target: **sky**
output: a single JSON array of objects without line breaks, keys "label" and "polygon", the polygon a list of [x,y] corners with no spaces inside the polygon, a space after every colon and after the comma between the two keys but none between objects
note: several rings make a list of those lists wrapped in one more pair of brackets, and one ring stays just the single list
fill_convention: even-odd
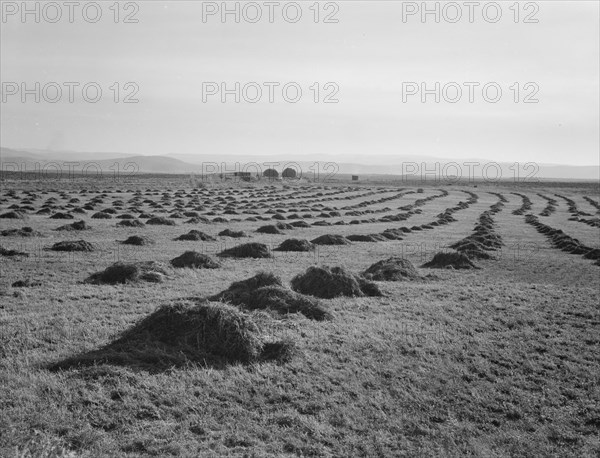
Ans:
[{"label": "sky", "polygon": [[[227,2],[229,9],[240,8],[239,23],[233,13],[221,18],[221,2],[155,1],[120,3],[116,24],[113,2],[98,2],[102,16],[94,23],[95,8],[76,8],[70,23],[68,6],[56,1],[63,16],[55,20],[57,9],[40,7],[39,23],[33,13],[22,17],[20,2],[2,2],[0,73],[2,92],[0,134],[3,147],[161,155],[183,155],[201,159],[203,154],[279,156],[307,160],[326,158],[339,161],[396,163],[408,155],[581,165],[598,165],[600,148],[599,1],[556,1],[520,2],[518,9],[509,9],[514,2],[499,2],[501,17],[494,23],[497,10],[476,8],[470,22],[468,6],[456,1],[462,16],[455,20],[458,10],[446,2],[426,2],[430,10],[439,5],[439,23],[434,14],[421,17],[421,2],[365,1],[321,2],[316,9],[313,1],[298,3],[302,16],[294,23],[297,7],[286,1],[275,7],[271,23],[266,2]],[[240,103],[235,103],[235,82],[240,84]],[[77,83],[71,101],[66,83]],[[234,91],[221,101],[221,86]],[[36,83],[40,83],[39,104],[35,102]],[[103,91],[94,104],[95,86]],[[23,101],[23,88],[34,90]],[[138,103],[123,103],[127,94]],[[86,99],[81,88],[90,82]],[[273,91],[273,104],[269,100],[269,82]],[[263,15],[252,23],[259,7]],[[422,88],[431,91],[422,101]]]}]

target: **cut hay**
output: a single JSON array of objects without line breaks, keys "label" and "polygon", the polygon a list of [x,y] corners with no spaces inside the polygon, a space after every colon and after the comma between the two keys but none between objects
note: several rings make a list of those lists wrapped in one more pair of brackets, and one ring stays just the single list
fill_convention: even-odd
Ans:
[{"label": "cut hay", "polygon": [[292,289],[297,292],[313,296],[327,299],[342,296],[356,297],[371,296],[382,296],[383,294],[375,283],[371,282],[359,275],[346,271],[343,267],[311,266],[305,272],[294,277],[291,282]]},{"label": "cut hay", "polygon": [[29,255],[28,253],[17,250],[9,249],[7,249],[0,245],[0,255],[3,256],[9,257],[18,256],[23,256],[28,257]]},{"label": "cut hay", "polygon": [[257,233],[274,234],[284,234],[274,225],[267,225],[259,227],[256,231]]},{"label": "cut hay", "polygon": [[144,223],[138,219],[125,219],[116,224],[117,227],[136,227],[138,228],[145,227]]},{"label": "cut hay", "polygon": [[243,231],[234,231],[230,229],[226,229],[218,233],[219,236],[224,236],[234,238],[242,238],[247,236],[247,234]]},{"label": "cut hay", "polygon": [[381,281],[409,281],[422,279],[417,270],[409,260],[399,257],[393,257],[379,261],[365,270],[362,275],[368,280]]},{"label": "cut hay", "polygon": [[26,280],[18,280],[12,283],[11,287],[30,287],[41,286],[42,284],[41,282],[28,279],[24,279]]},{"label": "cut hay", "polygon": [[205,254],[199,253],[195,251],[186,251],[181,255],[171,260],[170,262],[173,267],[180,268],[194,268],[215,269],[220,267],[219,263],[209,256]]},{"label": "cut hay", "polygon": [[146,224],[153,225],[164,225],[175,226],[176,222],[172,220],[165,217],[152,217],[146,221]]},{"label": "cut hay", "polygon": [[218,367],[238,363],[245,364],[274,359],[280,360],[290,354],[291,348],[289,342],[265,343],[259,334],[259,328],[249,316],[235,308],[224,304],[214,303],[193,304],[186,302],[182,302],[161,307],[128,330],[117,340],[100,349],[67,359],[50,366],[50,370],[55,370],[106,363],[147,370],[153,372],[195,364],[202,366],[211,365]]},{"label": "cut hay", "polygon": [[104,270],[91,275],[83,282],[85,283],[101,285],[99,284],[122,284],[140,281],[156,282],[162,282],[165,276],[168,276],[169,272],[166,267],[161,263],[150,261],[145,262],[129,263],[117,262],[108,267]]},{"label": "cut hay", "polygon": [[92,215],[91,218],[96,219],[112,219],[112,216],[109,214],[105,212],[97,212]]},{"label": "cut hay", "polygon": [[0,233],[3,236],[8,236],[29,237],[37,237],[43,235],[39,232],[34,230],[30,227],[23,227],[20,229],[12,229],[2,230]]},{"label": "cut hay", "polygon": [[203,232],[193,229],[187,233],[183,234],[173,240],[180,241],[215,241],[215,238]]},{"label": "cut hay", "polygon": [[12,211],[1,214],[0,213],[0,218],[7,219],[25,219],[26,216],[25,213],[18,211]]},{"label": "cut hay", "polygon": [[426,263],[421,267],[428,268],[435,268],[458,269],[479,269],[465,254],[457,252],[440,252],[435,254],[431,261]]},{"label": "cut hay", "polygon": [[354,235],[349,235],[348,234],[347,239],[354,242],[354,241],[359,242],[375,242],[384,241],[388,240],[388,238],[380,234],[352,234]]},{"label": "cut hay", "polygon": [[232,283],[228,289],[208,299],[210,300],[227,302],[239,306],[243,306],[249,309],[269,309],[281,314],[299,313],[311,319],[320,320],[330,320],[332,316],[317,299],[295,292],[283,286],[280,278],[271,273],[261,272],[248,279]]},{"label": "cut hay", "polygon": [[143,236],[133,235],[122,241],[120,243],[128,245],[143,246],[151,245],[155,244],[155,241],[146,236]]},{"label": "cut hay", "polygon": [[81,220],[82,221],[77,221],[73,223],[64,225],[59,227],[54,230],[58,231],[74,231],[87,230],[91,229],[86,223],[85,221]]},{"label": "cut hay", "polygon": [[273,250],[278,251],[303,252],[311,251],[315,249],[315,247],[312,243],[307,240],[303,239],[287,239],[281,243],[278,247]]},{"label": "cut hay", "polygon": [[326,234],[318,237],[312,240],[311,243],[319,245],[348,245],[352,243],[345,237],[341,235]]},{"label": "cut hay", "polygon": [[64,241],[58,242],[52,245],[49,249],[53,251],[76,252],[89,252],[94,251],[94,246],[90,243],[84,240],[77,240],[73,241]]},{"label": "cut hay", "polygon": [[217,255],[223,257],[248,258],[268,258],[273,257],[267,245],[260,243],[254,242],[236,246],[229,249],[224,250]]}]

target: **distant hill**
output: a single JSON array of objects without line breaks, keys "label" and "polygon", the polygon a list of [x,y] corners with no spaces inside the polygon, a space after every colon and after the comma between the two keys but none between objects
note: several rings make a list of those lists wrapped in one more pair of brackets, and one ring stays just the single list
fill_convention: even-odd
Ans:
[{"label": "distant hill", "polygon": [[[552,179],[565,180],[600,180],[600,166],[577,166],[546,164],[533,164],[526,166],[522,162],[517,169],[514,164],[501,162],[497,163],[481,159],[458,159],[453,161],[425,156],[421,157],[395,157],[393,163],[382,164],[385,158],[373,156],[373,164],[366,164],[343,162],[327,162],[323,159],[315,165],[315,161],[299,161],[292,158],[275,158],[267,156],[243,156],[222,158],[211,155],[185,156],[128,156],[117,153],[88,153],[62,152],[0,148],[0,166],[2,171],[30,171],[43,170],[54,171],[59,167],[67,174],[70,168],[76,173],[86,170],[91,173],[101,170],[103,174],[111,175],[117,172],[126,175],[141,173],[164,174],[191,174],[214,173],[240,171],[249,171],[254,174],[258,171],[256,164],[263,170],[270,167],[269,162],[279,162],[274,168],[280,172],[292,163],[301,170],[303,177],[323,179],[341,174],[351,174],[361,176],[386,175],[411,176],[414,181],[434,181],[436,177],[449,181],[458,174],[463,182],[472,176],[478,181],[482,179],[493,181],[497,178],[514,181],[517,176],[520,181],[526,180],[530,182],[534,179],[548,180]],[[79,164],[68,165],[64,162],[75,162]],[[477,162],[477,165],[468,165],[467,162]]]}]

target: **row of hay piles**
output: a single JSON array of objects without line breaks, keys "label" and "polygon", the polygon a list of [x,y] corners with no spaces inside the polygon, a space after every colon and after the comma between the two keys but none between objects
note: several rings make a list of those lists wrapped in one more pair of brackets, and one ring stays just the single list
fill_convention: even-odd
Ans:
[{"label": "row of hay piles", "polygon": [[513,215],[522,215],[524,214],[531,209],[532,203],[530,199],[526,195],[514,192],[511,194],[521,197],[522,201],[521,207],[517,209],[512,212]]},{"label": "row of hay piles", "polygon": [[500,249],[504,244],[500,235],[495,232],[495,224],[492,215],[501,211],[504,205],[504,196],[498,193],[492,193],[502,198],[498,202],[491,206],[490,209],[481,214],[472,234],[449,246],[471,259],[492,259],[490,252]]},{"label": "row of hay piles", "polygon": [[44,235],[39,232],[34,230],[30,227],[26,226],[19,229],[8,229],[0,231],[0,236],[7,236],[28,237],[39,237]]},{"label": "row of hay piles", "polygon": [[262,338],[258,327],[250,317],[232,306],[220,303],[210,303],[192,304],[187,301],[161,307],[128,330],[120,338],[100,349],[70,358],[51,365],[50,369],[55,370],[104,363],[122,365],[152,371],[164,370],[174,367],[180,367],[192,364],[221,366],[238,363],[245,364],[268,360],[284,360],[291,356],[293,350],[291,342],[267,342]]},{"label": "row of hay piles", "polygon": [[526,216],[526,223],[535,227],[537,231],[545,235],[554,247],[566,252],[573,254],[583,255],[585,259],[600,260],[600,249],[588,247],[576,239],[566,234],[561,229],[555,229],[539,221],[539,219],[534,215],[530,214]]},{"label": "row of hay piles", "polygon": [[422,267],[427,268],[452,269],[479,269],[464,253],[456,252],[437,252],[429,262],[425,263]]}]

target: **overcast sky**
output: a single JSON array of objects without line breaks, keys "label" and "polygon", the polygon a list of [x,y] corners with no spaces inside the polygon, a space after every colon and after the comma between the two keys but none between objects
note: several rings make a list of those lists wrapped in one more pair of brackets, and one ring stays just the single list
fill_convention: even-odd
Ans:
[{"label": "overcast sky", "polygon": [[[79,82],[74,103],[69,103],[67,86],[58,103],[36,102],[31,94],[23,104],[20,94],[5,94],[1,109],[2,147],[121,152],[133,154],[183,154],[201,157],[203,153],[280,155],[301,160],[325,157],[341,161],[400,160],[403,155],[424,155],[451,158],[481,158],[491,160],[590,165],[599,163],[599,3],[595,1],[538,1],[539,11],[521,9],[517,24],[509,2],[502,2],[502,17],[497,23],[487,22],[479,8],[470,24],[467,6],[462,6],[463,17],[456,23],[447,22],[457,13],[449,8],[438,24],[432,14],[424,24],[419,14],[401,17],[407,2],[337,1],[336,23],[323,23],[324,16],[335,10],[322,4],[318,24],[308,2],[302,3],[302,17],[296,24],[285,21],[280,8],[275,10],[274,23],[269,23],[268,8],[261,2],[263,17],[256,23],[236,22],[231,14],[223,24],[218,13],[203,22],[202,2],[137,2],[136,23],[123,23],[124,16],[134,8],[120,11],[119,23],[115,24],[110,2],[102,2],[102,17],[96,24],[85,21],[80,10],[74,11],[74,22],[70,24],[66,5],[57,24],[46,22],[56,13],[48,9],[38,24],[30,14],[23,24],[19,13],[6,16],[1,26],[1,82],[21,84]],[[216,94],[203,103],[202,82],[224,82],[232,89],[235,82],[280,83],[274,92],[275,103],[269,103],[267,86],[259,103],[235,102],[231,94],[224,104]],[[407,82],[426,83],[429,88],[453,82],[463,87],[462,97],[457,103],[435,102],[432,94],[422,103],[419,93],[403,99],[403,86]],[[133,81],[139,88],[137,104],[115,103],[110,88],[116,81],[120,98],[127,94],[124,84]],[[98,103],[87,103],[81,96],[81,85],[90,82],[99,84],[104,94]],[[289,82],[296,82],[304,90],[298,103],[285,102],[280,87]],[[504,91],[496,104],[484,100],[481,87],[491,81]],[[322,103],[328,81],[338,86],[337,103]],[[465,82],[479,83],[471,103]],[[314,103],[313,83],[319,82],[319,103]],[[522,103],[528,94],[539,103]],[[515,82],[519,86],[519,102],[515,102]],[[538,23],[523,23],[528,14]],[[449,85],[448,99],[457,96]],[[487,19],[493,20],[494,10],[488,10]],[[289,8],[288,19],[293,19],[294,9]],[[487,96],[496,96],[492,86]],[[246,10],[249,20],[255,11]]]}]

